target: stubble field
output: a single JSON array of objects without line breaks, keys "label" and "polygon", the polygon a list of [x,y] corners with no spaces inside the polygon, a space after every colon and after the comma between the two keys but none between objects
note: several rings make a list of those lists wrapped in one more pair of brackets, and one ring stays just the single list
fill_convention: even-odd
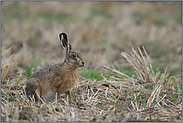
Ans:
[{"label": "stubble field", "polygon": [[[1,2],[1,28],[1,122],[28,121],[58,122],[61,121],[79,121],[83,122],[98,121],[112,122],[131,121],[171,121],[180,122],[182,118],[182,41],[181,14],[182,2]],[[64,61],[65,52],[60,43],[58,36],[61,32],[66,32],[72,45],[73,49],[81,54],[86,63],[84,67],[78,70],[80,76],[78,82],[72,90],[72,97],[76,104],[75,106],[67,103],[67,98],[64,93],[61,95],[62,101],[60,102],[54,100],[50,103],[43,100],[39,103],[27,98],[24,91],[27,78],[32,75],[35,71],[47,66]]]}]

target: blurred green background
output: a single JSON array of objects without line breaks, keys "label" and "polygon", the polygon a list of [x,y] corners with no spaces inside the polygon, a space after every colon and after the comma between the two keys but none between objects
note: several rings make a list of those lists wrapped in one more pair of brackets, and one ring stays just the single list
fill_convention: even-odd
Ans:
[{"label": "blurred green background", "polygon": [[63,61],[65,54],[57,35],[61,32],[66,32],[74,50],[80,52],[80,53],[86,62],[86,66],[78,71],[82,77],[100,80],[101,78],[102,66],[107,65],[123,72],[129,75],[134,75],[133,70],[125,59],[120,55],[122,51],[130,53],[131,47],[135,48],[144,46],[151,59],[154,70],[164,72],[167,65],[168,67],[167,73],[171,75],[177,75],[181,74],[182,70],[181,64],[182,60],[182,46],[181,42],[182,36],[181,21],[182,2],[7,2],[3,1],[1,8],[1,21],[2,29],[1,27],[2,51],[11,47],[11,54],[17,54],[21,55],[21,60],[18,61],[18,68],[25,70],[26,74],[29,76],[36,70],[51,64],[55,64]]}]

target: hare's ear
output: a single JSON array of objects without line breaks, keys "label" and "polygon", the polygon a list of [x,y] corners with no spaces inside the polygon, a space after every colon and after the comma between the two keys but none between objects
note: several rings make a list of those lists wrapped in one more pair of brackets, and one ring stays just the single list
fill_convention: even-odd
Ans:
[{"label": "hare's ear", "polygon": [[67,35],[64,33],[60,33],[59,36],[62,47],[66,50],[68,47],[68,42]]},{"label": "hare's ear", "polygon": [[71,52],[72,51],[72,47],[70,43],[69,44],[69,51]]},{"label": "hare's ear", "polygon": [[71,45],[68,40],[67,37],[68,36],[64,33],[60,33],[59,36],[61,43],[62,47],[66,50],[66,55],[70,53],[72,49]]}]

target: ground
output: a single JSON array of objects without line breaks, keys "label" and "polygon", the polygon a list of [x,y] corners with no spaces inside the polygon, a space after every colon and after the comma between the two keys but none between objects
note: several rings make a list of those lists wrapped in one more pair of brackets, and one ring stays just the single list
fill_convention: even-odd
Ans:
[{"label": "ground", "polygon": [[[182,70],[181,66],[182,58],[182,45],[181,41],[182,37],[182,26],[181,22],[182,14],[181,15],[182,2],[1,2],[1,25],[2,23],[1,35],[1,121],[75,121],[118,121],[182,121]],[[35,71],[52,64],[63,62],[65,54],[64,50],[61,46],[58,36],[62,32],[66,32],[72,45],[73,49],[81,54],[86,63],[84,67],[78,70],[80,78],[75,86],[72,90],[72,99],[76,102],[76,106],[67,104],[67,98],[63,93],[61,96],[63,100],[60,102],[44,102],[38,103],[33,100],[28,100],[24,92],[24,90],[27,78],[32,75]],[[131,57],[133,59],[125,58],[122,52],[135,55],[132,48],[139,54],[139,58]],[[136,70],[134,65],[138,65],[140,57],[143,62],[143,55],[145,59],[141,69],[139,66]],[[143,48],[144,47],[148,55],[148,60]],[[130,61],[136,61],[135,64],[130,64]],[[142,67],[147,71],[143,72]],[[128,77],[121,74],[125,73]],[[146,76],[145,80],[142,76]],[[132,82],[129,78],[133,78]],[[139,51],[142,51],[142,56]],[[152,64],[152,70],[148,70],[151,68]],[[148,103],[152,105],[147,106]]]}]

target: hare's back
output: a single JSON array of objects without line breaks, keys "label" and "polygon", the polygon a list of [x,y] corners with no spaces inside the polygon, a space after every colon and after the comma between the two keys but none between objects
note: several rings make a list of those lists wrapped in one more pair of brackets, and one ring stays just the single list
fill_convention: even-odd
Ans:
[{"label": "hare's back", "polygon": [[28,78],[27,83],[31,82],[31,80],[35,80],[39,81],[40,84],[49,84],[51,82],[53,83],[62,77],[62,64],[57,64],[53,65],[50,65],[37,71],[31,76]]}]

